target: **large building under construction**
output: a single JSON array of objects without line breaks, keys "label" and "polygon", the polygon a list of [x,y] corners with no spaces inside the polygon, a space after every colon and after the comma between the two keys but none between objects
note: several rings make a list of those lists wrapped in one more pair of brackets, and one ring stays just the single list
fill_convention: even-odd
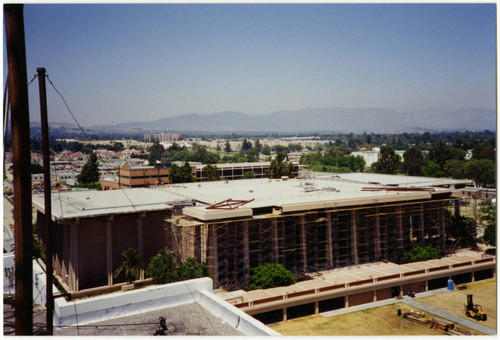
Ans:
[{"label": "large building under construction", "polygon": [[[182,260],[193,257],[208,264],[216,285],[228,289],[248,287],[250,269],[264,263],[280,263],[299,276],[306,273],[380,261],[397,262],[401,255],[417,244],[431,244],[443,251],[445,246],[445,209],[454,204],[454,193],[468,181],[354,173],[356,174],[321,175],[315,178],[279,179],[259,179],[179,184],[148,188],[107,191],[78,191],[52,194],[52,218],[55,235],[55,275],[69,292],[83,294],[82,290],[110,290],[118,288],[126,280],[121,276],[115,278],[113,274],[123,261],[121,253],[130,246],[136,248],[142,260],[147,264],[151,257],[165,247],[173,251]],[[45,213],[43,195],[35,195],[33,199],[34,206],[38,211],[38,235],[45,244],[43,218]],[[141,272],[139,282],[148,282],[147,273]]]},{"label": "large building under construction", "polygon": [[445,209],[453,203],[453,193],[459,188],[464,187],[467,181],[356,173],[323,176],[312,179],[269,179],[220,182],[197,183],[168,187],[169,191],[192,199],[198,204],[183,209],[182,215],[174,214],[166,224],[166,246],[183,258],[194,257],[199,261],[206,261],[212,272],[215,283],[227,289],[241,288],[248,286],[250,269],[264,263],[280,263],[297,275],[324,270],[379,261],[397,262],[403,253],[418,244],[430,244],[443,251],[445,246]]}]

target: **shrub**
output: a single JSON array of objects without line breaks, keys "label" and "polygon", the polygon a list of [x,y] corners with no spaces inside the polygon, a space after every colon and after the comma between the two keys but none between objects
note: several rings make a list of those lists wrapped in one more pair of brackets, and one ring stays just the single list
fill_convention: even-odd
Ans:
[{"label": "shrub", "polygon": [[279,264],[263,264],[255,268],[250,268],[250,283],[249,290],[264,289],[282,286],[287,286],[297,282],[297,280],[293,273],[286,269],[283,265]]},{"label": "shrub", "polygon": [[408,263],[413,262],[424,261],[432,259],[437,259],[441,258],[438,250],[430,245],[425,246],[421,246],[417,245],[411,251],[403,253],[400,263]]}]

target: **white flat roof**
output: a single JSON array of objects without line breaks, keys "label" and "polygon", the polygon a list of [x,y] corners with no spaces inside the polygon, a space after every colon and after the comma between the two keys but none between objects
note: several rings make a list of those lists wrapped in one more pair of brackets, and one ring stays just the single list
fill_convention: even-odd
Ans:
[{"label": "white flat roof", "polygon": [[[465,182],[460,180],[453,180],[389,175],[367,174],[328,174],[312,179],[251,179],[247,180],[188,183],[180,185],[168,185],[163,188],[168,191],[192,198],[198,201],[208,204],[214,204],[228,199],[241,200],[254,200],[233,211],[234,216],[228,211],[225,215],[232,217],[242,216],[249,213],[238,210],[244,208],[278,207],[283,212],[301,211],[313,209],[323,209],[347,206],[428,199],[433,195],[431,191],[361,191],[365,187],[379,187],[385,184],[399,185],[405,187],[427,188],[431,186],[456,185]],[[205,206],[198,206],[193,208],[185,208],[184,213],[190,216],[204,220],[211,220],[215,214],[208,213]],[[435,187],[436,191],[445,192],[451,192],[451,189],[446,189]]]},{"label": "white flat roof", "polygon": [[[161,190],[145,188],[140,188],[136,189],[111,190],[107,191],[88,190],[57,192],[52,192],[51,197],[51,207],[53,219],[70,219],[86,217],[92,217],[106,215],[132,213],[136,212],[157,211],[171,209],[173,202],[191,201],[183,197],[176,194]],[[32,198],[34,208],[44,213],[44,194],[35,194]]]}]

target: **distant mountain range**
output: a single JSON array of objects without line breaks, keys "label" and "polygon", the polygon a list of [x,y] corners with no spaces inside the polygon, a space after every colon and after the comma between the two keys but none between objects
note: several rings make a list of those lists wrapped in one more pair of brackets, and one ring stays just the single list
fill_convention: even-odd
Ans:
[{"label": "distant mountain range", "polygon": [[399,112],[391,109],[369,108],[357,108],[351,109],[339,108],[309,108],[298,110],[283,110],[268,114],[258,115],[253,115],[236,112],[219,112],[208,114],[200,114],[194,113],[165,118],[153,121],[132,122],[109,125],[90,126],[96,130],[126,130],[137,129],[179,132],[227,133],[233,132],[238,133],[244,132],[309,133],[313,132],[358,133],[367,132],[384,133],[436,131],[468,131],[496,130],[496,110],[473,108],[468,108],[456,110],[435,110]]}]

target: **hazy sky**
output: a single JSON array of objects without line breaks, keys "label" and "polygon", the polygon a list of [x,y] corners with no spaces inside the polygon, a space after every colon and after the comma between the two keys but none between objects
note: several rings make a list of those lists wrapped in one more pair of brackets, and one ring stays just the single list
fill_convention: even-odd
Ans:
[{"label": "hazy sky", "polygon": [[[474,107],[494,109],[496,105],[495,32],[495,4],[380,4],[374,5],[306,4],[236,4],[74,5],[24,5],[28,76],[30,80],[38,67],[45,67],[52,80],[65,97],[74,113],[83,125],[149,120],[195,112],[202,114],[228,110],[260,115],[283,109],[299,109],[308,107],[391,108],[396,110],[451,109]],[[72,121],[62,102],[48,84],[49,121]],[[36,82],[30,86],[30,111],[33,120],[39,120],[38,87]],[[6,67],[4,58],[4,80]]]}]

